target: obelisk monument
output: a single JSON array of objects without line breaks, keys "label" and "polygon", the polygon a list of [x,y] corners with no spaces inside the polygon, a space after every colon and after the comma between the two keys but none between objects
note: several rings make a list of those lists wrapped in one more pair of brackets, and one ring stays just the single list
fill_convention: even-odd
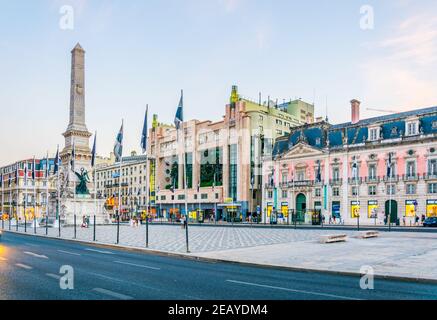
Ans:
[{"label": "obelisk monument", "polygon": [[[74,223],[81,224],[84,217],[89,217],[92,223],[94,214],[96,217],[96,223],[100,224],[109,222],[109,216],[104,208],[105,199],[97,199],[93,179],[93,171],[91,167],[91,162],[92,156],[89,144],[89,140],[92,135],[87,128],[85,118],[86,113],[85,104],[85,51],[78,43],[71,52],[72,57],[71,66],[70,104],[69,113],[69,123],[67,129],[63,135],[65,139],[65,145],[60,155],[62,165],[61,166],[59,184],[59,214],[61,223],[65,225],[70,225]],[[83,187],[79,190],[87,189],[86,192],[80,192],[75,188],[79,185]],[[74,162],[71,161],[74,154]]]}]

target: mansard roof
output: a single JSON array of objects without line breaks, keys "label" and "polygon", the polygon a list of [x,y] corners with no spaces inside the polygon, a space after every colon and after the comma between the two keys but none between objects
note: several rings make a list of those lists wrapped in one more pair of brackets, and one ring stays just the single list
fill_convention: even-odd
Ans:
[{"label": "mansard roof", "polygon": [[425,135],[433,134],[437,134],[437,106],[428,108],[418,109],[400,113],[360,120],[357,124],[352,124],[351,122],[333,125],[323,121],[291,128],[290,133],[282,137],[278,138],[273,149],[273,155],[276,156],[287,151],[300,142],[304,142],[313,147],[318,148],[330,148],[328,149],[342,148],[345,144],[350,145],[364,144],[369,138],[369,127],[379,127],[381,139],[398,139],[404,136],[407,118],[417,116],[419,120],[420,132]]}]

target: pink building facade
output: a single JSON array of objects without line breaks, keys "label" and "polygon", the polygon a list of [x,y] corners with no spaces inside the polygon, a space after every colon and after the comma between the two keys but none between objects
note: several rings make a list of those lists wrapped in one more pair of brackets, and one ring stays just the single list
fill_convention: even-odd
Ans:
[{"label": "pink building facade", "polygon": [[391,223],[402,225],[413,225],[424,217],[437,216],[437,107],[429,108],[363,120],[359,119],[360,102],[352,99],[352,122],[336,125],[332,125],[324,121],[291,129],[290,133],[276,141],[272,157],[264,160],[263,169],[264,180],[263,203],[263,215],[266,222],[290,223],[296,220],[300,223],[318,223],[322,219],[314,219],[314,214],[324,218],[325,223],[376,225]]}]

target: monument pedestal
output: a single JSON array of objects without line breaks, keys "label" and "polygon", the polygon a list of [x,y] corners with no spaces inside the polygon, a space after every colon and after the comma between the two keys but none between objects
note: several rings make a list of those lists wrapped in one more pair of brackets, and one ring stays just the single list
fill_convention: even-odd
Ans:
[{"label": "monument pedestal", "polygon": [[[61,199],[60,208],[60,220],[62,225],[74,225],[74,217],[76,214],[76,225],[81,225],[83,221],[84,216],[89,218],[90,225],[94,223],[94,214],[96,217],[96,224],[106,224],[110,223],[109,215],[104,207],[106,201],[102,199],[97,199],[97,213],[96,210],[96,204],[94,199],[88,196],[78,196],[74,198]],[[56,213],[56,200],[51,203],[52,208],[51,212]]]}]

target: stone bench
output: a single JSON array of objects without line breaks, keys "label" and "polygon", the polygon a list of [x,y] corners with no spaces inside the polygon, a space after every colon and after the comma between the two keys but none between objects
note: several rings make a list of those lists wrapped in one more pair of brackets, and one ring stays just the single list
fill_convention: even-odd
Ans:
[{"label": "stone bench", "polygon": [[336,235],[326,235],[320,236],[320,243],[330,243],[341,242],[345,242],[347,239],[347,235],[343,234],[340,234]]},{"label": "stone bench", "polygon": [[370,231],[363,231],[358,234],[357,238],[363,239],[374,238],[379,236],[379,232],[377,231],[372,230]]}]

